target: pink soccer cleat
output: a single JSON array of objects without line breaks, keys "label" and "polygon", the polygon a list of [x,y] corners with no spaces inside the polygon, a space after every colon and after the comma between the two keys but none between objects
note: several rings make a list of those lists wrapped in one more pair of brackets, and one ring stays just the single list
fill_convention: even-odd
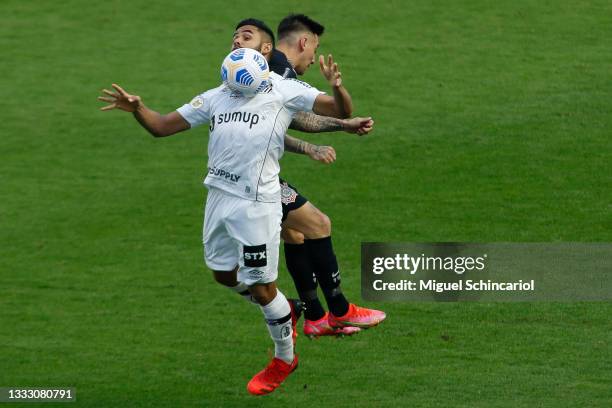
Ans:
[{"label": "pink soccer cleat", "polygon": [[337,337],[350,336],[359,332],[361,329],[357,327],[348,326],[339,328],[333,328],[328,324],[329,313],[326,313],[321,319],[314,321],[305,319],[303,330],[304,335],[305,335],[311,339],[323,336],[333,336]]},{"label": "pink soccer cleat", "polygon": [[386,314],[383,312],[378,310],[363,308],[350,303],[348,312],[342,316],[335,316],[331,313],[329,313],[328,323],[333,328],[340,328],[348,326],[352,326],[362,328],[367,328],[375,326],[382,322],[386,318]]}]

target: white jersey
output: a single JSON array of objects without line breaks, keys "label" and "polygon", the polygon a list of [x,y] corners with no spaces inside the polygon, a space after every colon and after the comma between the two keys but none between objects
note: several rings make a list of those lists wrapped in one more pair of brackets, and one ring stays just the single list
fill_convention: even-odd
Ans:
[{"label": "white jersey", "polygon": [[270,72],[271,87],[251,98],[241,97],[223,85],[208,91],[194,98],[191,102],[176,110],[193,128],[204,123],[209,123],[210,136],[208,146],[208,173],[204,181],[205,186],[217,188],[244,199],[265,202],[280,202],[280,188],[278,176],[280,170],[279,161],[284,151],[284,137],[294,115],[299,111],[311,111],[316,98],[321,92],[307,84],[295,79],[287,79]]}]

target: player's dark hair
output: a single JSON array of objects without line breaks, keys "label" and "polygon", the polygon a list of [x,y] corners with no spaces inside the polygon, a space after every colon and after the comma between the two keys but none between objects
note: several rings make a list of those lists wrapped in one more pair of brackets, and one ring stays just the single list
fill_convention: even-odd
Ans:
[{"label": "player's dark hair", "polygon": [[302,31],[309,31],[319,36],[323,34],[324,30],[324,26],[303,14],[290,14],[284,18],[279,24],[277,31],[278,39],[281,40],[285,38],[292,33]]},{"label": "player's dark hair", "polygon": [[273,31],[261,20],[253,18],[248,18],[243,20],[238,23],[235,29],[236,30],[243,26],[248,25],[252,25],[265,32],[270,38],[272,42],[273,48],[275,45],[275,37]]}]

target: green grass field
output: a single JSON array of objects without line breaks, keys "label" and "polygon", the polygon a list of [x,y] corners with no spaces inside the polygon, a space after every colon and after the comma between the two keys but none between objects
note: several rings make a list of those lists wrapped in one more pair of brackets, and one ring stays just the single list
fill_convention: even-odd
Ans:
[{"label": "green grass field", "polygon": [[[99,111],[98,91],[116,81],[157,111],[169,112],[219,82],[219,64],[229,49],[233,27],[240,19],[256,15],[274,26],[290,11],[303,12],[327,25],[319,51],[335,55],[354,100],[356,114],[374,116],[375,132],[363,139],[344,134],[306,136],[311,141],[335,146],[339,161],[328,167],[288,153],[281,163],[283,175],[332,219],[334,242],[343,275],[344,289],[352,301],[364,303],[360,298],[360,241],[554,242],[559,241],[612,242],[612,81],[612,5],[607,1],[488,1],[294,2],[220,2],[73,1],[55,2],[3,0],[0,4],[0,158],[0,386],[76,386],[79,407],[300,406],[369,407],[612,407],[612,307],[610,303],[395,303],[367,305],[384,309],[389,317],[380,327],[346,340],[299,338],[300,367],[277,392],[260,399],[248,396],[245,386],[250,377],[266,364],[271,345],[259,311],[214,282],[202,260],[201,235],[207,131],[203,128],[158,141],[150,137],[127,113]],[[287,294],[296,294],[283,265],[278,284]],[[303,78],[324,90],[326,86],[316,67]]]}]

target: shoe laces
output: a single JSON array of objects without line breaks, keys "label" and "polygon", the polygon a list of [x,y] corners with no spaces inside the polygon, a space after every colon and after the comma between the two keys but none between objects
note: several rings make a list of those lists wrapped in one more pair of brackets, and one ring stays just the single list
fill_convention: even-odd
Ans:
[{"label": "shoe laces", "polygon": [[353,314],[362,317],[366,317],[374,313],[373,310],[360,307],[356,305],[352,305],[353,307]]}]

